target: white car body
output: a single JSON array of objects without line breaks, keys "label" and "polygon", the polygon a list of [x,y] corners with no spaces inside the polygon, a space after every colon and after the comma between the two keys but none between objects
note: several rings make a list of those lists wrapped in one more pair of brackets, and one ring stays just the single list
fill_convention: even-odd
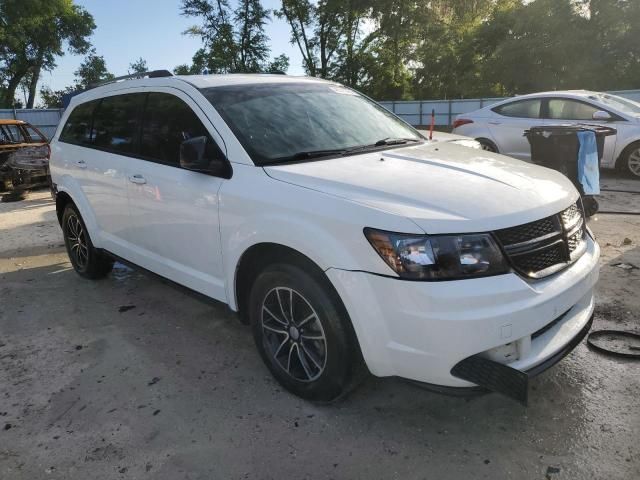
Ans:
[{"label": "white car body", "polygon": [[[619,168],[624,153],[629,153],[628,148],[640,141],[640,104],[625,100],[637,106],[639,113],[630,113],[615,107],[610,103],[601,101],[603,93],[580,90],[544,92],[519,96],[498,102],[475,111],[457,116],[453,133],[468,136],[488,145],[492,144],[499,153],[523,160],[530,160],[530,146],[524,134],[525,130],[535,126],[566,124],[587,124],[608,126],[618,130],[616,135],[606,137],[604,151],[601,166],[605,168]],[[505,115],[503,107],[531,101],[540,102],[540,108],[536,109],[535,104],[531,103],[532,108],[521,108],[532,116],[517,116]],[[607,112],[611,116],[610,120],[595,120],[591,114],[597,111]],[[584,105],[584,108],[562,108],[560,101],[573,101],[572,105]],[[557,105],[557,109],[553,112],[550,105]],[[640,169],[632,173],[640,176]],[[516,110],[515,115],[523,115]]]},{"label": "white car body", "polygon": [[[554,171],[519,162],[497,155],[444,142],[436,142],[309,162],[257,167],[238,139],[198,88],[232,84],[293,83],[324,81],[284,76],[212,75],[131,80],[96,88],[73,98],[51,143],[51,174],[59,199],[68,196],[78,207],[95,246],[239,310],[236,272],[244,254],[258,244],[278,244],[301,253],[322,269],[345,305],[368,369],[377,376],[396,376],[447,387],[470,387],[474,384],[451,375],[451,368],[463,359],[481,353],[524,372],[558,355],[588,325],[594,310],[593,288],[598,278],[599,246],[586,234],[584,253],[575,263],[544,279],[532,280],[513,272],[490,277],[445,281],[402,281],[369,244],[362,231],[367,227],[410,234],[434,234],[488,232],[533,222],[559,213],[577,202],[580,196],[568,179]],[[224,151],[233,169],[231,178],[222,178],[60,142],[58,137],[73,109],[84,102],[117,94],[150,91],[172,93],[190,106]],[[532,335],[564,314],[560,321],[532,340]]]}]

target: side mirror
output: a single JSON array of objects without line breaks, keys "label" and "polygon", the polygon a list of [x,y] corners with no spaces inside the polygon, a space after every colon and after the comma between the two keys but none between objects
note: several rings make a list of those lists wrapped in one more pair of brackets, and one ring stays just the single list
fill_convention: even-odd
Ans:
[{"label": "side mirror", "polygon": [[183,141],[180,145],[180,166],[185,169],[198,172],[205,173],[215,176],[226,178],[230,178],[231,174],[231,169],[228,163],[222,155],[216,156],[212,151],[219,152],[218,148],[210,148],[213,146],[208,144],[208,136],[199,136]]},{"label": "side mirror", "polygon": [[207,140],[208,140],[206,136],[199,136],[183,141],[180,145],[180,166],[185,169],[204,172],[209,170],[209,160],[205,157]]},{"label": "side mirror", "polygon": [[593,121],[594,120],[601,121],[608,121],[612,120],[612,117],[608,112],[600,110],[601,111],[595,111],[592,116]]}]

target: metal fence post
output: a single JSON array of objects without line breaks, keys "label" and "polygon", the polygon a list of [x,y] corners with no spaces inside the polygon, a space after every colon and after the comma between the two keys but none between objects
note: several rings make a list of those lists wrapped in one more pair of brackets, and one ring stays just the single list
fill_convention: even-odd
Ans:
[{"label": "metal fence post", "polygon": [[423,101],[419,101],[419,124],[420,126],[424,125],[423,120]]},{"label": "metal fence post", "polygon": [[448,126],[451,126],[452,124],[452,101],[450,98],[448,101]]}]

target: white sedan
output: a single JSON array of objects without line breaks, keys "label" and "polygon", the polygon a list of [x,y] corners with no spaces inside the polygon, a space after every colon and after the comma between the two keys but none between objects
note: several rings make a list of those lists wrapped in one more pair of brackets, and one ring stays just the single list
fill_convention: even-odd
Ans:
[{"label": "white sedan", "polygon": [[617,135],[606,137],[604,152],[601,165],[605,168],[620,168],[640,179],[640,103],[606,93],[579,90],[546,92],[520,96],[499,102],[476,111],[456,116],[453,133],[473,137],[482,144],[483,149],[503,154],[524,160],[530,160],[530,146],[524,134],[525,129],[535,126],[558,124],[582,124],[607,125],[617,130]]}]

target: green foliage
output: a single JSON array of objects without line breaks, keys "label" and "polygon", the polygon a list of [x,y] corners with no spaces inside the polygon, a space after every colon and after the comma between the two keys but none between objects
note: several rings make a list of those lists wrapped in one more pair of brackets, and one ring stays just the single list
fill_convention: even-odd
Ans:
[{"label": "green foliage", "polygon": [[[199,18],[202,23],[192,27],[183,33],[200,37],[205,45],[194,54],[191,65],[179,65],[173,71],[178,74],[198,74],[206,71],[210,73],[258,73],[268,71],[274,66],[269,61],[269,39],[264,30],[264,26],[270,19],[270,14],[262,5],[260,0],[238,0],[235,10],[232,10],[228,0],[182,0],[181,13],[186,16]],[[288,58],[280,54],[276,67],[288,67]]]},{"label": "green foliage", "polygon": [[129,64],[128,74],[136,74],[136,73],[140,74],[144,73],[148,71],[148,68],[146,60],[141,57],[139,59]]},{"label": "green foliage", "polygon": [[312,1],[308,0],[281,0],[282,7],[276,14],[288,22],[291,33],[291,43],[298,46],[303,58],[303,66],[308,74],[336,80],[359,89],[376,99],[447,98],[506,95],[565,88],[618,89],[640,87],[640,0],[434,0],[417,2],[413,0]]},{"label": "green foliage", "polygon": [[35,98],[36,86],[42,70],[49,71],[55,67],[57,57],[64,55],[65,50],[74,53],[85,53],[90,46],[88,38],[95,28],[93,17],[83,8],[75,4],[70,0],[2,0],[0,4],[0,79],[3,83],[3,94],[0,100],[2,106],[9,107],[14,104],[17,86],[26,78],[28,79],[28,91],[27,107],[32,107]]},{"label": "green foliage", "polygon": [[85,58],[78,68],[74,73],[76,77],[76,89],[85,89],[97,83],[112,79],[115,77],[107,70],[106,63],[103,56],[98,55],[93,49]]}]

